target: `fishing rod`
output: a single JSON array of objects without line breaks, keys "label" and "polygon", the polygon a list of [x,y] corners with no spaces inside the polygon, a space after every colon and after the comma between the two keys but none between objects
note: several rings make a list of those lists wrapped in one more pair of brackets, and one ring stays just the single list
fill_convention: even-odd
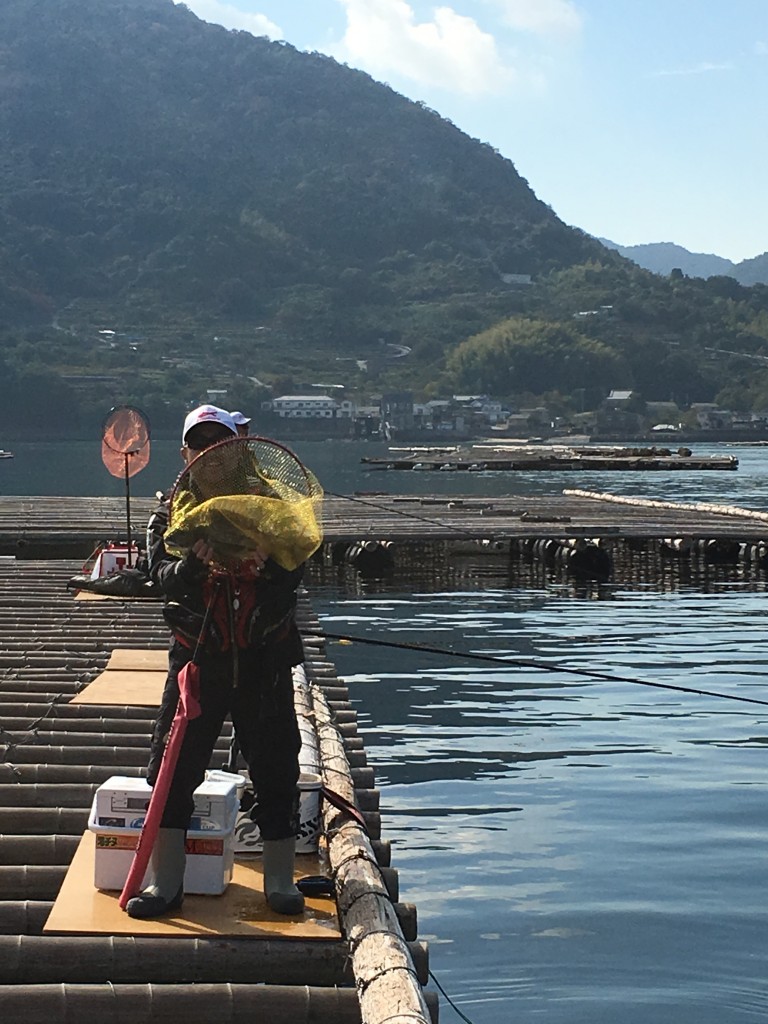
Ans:
[{"label": "fishing rod", "polygon": [[448,648],[412,642],[399,642],[373,639],[366,637],[326,632],[319,634],[304,634],[317,639],[328,639],[438,655],[507,666],[529,668],[549,672],[559,672],[595,680],[624,683],[740,702],[768,707],[768,700],[704,689],[699,689],[675,684],[658,682],[602,672],[596,670],[572,668],[558,663],[552,664],[532,659],[511,658],[491,655],[485,655],[464,651],[455,651]]}]

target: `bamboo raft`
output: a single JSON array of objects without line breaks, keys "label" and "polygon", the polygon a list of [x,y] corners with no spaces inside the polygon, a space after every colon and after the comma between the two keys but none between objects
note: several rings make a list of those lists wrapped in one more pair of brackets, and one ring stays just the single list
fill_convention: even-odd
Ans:
[{"label": "bamboo raft", "polygon": [[[310,563],[321,572],[346,564],[365,577],[385,578],[398,571],[409,575],[427,570],[434,578],[449,572],[458,557],[491,555],[507,559],[511,578],[523,580],[531,562],[580,580],[609,581],[619,576],[658,581],[670,559],[696,560],[703,565],[748,563],[755,572],[768,572],[768,513],[712,503],[663,502],[567,488],[561,494],[488,498],[474,497],[401,496],[375,492],[326,496],[323,513],[325,543]],[[0,554],[21,559],[77,557],[85,559],[101,541],[125,537],[124,505],[121,499],[14,497],[0,499]],[[145,523],[156,501],[138,499],[133,502],[134,523]]]},{"label": "bamboo raft", "polygon": [[667,448],[649,447],[579,446],[535,444],[531,445],[488,442],[464,447],[390,448],[388,456],[362,457],[361,463],[374,470],[503,472],[559,471],[674,471],[735,470],[739,467],[736,456],[696,456],[687,447],[672,451]]},{"label": "bamboo raft", "polygon": [[[305,596],[300,603],[299,620],[307,656],[304,668],[318,742],[323,781],[361,809],[366,828],[327,804],[323,811],[329,868],[334,879],[341,939],[318,942],[290,938],[260,939],[49,934],[43,930],[86,825],[94,792],[110,775],[141,775],[147,756],[153,708],[127,705],[78,703],[73,700],[104,668],[113,649],[163,650],[168,636],[158,601],[74,600],[65,585],[79,563],[6,559],[0,564],[0,829],[0,1014],[4,1020],[61,1022],[92,1019],[118,1011],[127,1018],[167,1024],[257,1019],[275,1022],[426,1024],[437,1019],[436,995],[422,991],[428,976],[427,947],[417,940],[415,907],[399,902],[397,873],[391,866],[390,843],[381,840],[381,820],[373,770],[368,765],[347,688],[326,656],[322,632]],[[211,764],[218,768],[229,739],[225,726]]]},{"label": "bamboo raft", "polygon": [[[703,565],[748,563],[756,572],[768,571],[768,513],[712,503],[665,502],[573,489],[550,495],[482,498],[476,497],[401,496],[378,493],[327,496],[324,506],[325,543],[310,564],[322,570],[347,564],[366,577],[389,577],[396,571],[412,574],[427,569],[433,577],[446,574],[459,557],[492,555],[506,559],[513,577],[522,579],[531,562],[576,578],[604,582],[619,575],[657,581],[670,559],[698,559]],[[1,498],[0,503],[0,554],[21,559],[77,557],[85,559],[102,540],[125,537],[124,505],[120,498]],[[133,501],[134,523],[144,524],[156,501],[140,499]]]}]

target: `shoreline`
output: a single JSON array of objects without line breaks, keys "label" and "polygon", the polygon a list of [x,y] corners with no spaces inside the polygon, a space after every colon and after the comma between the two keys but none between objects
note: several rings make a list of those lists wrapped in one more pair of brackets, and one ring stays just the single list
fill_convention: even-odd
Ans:
[{"label": "shoreline", "polygon": [[[271,437],[283,441],[355,442],[395,446],[437,448],[451,445],[496,442],[500,444],[535,444],[577,446],[589,444],[629,444],[673,448],[683,444],[706,444],[729,443],[752,444],[757,446],[768,445],[768,431],[685,430],[675,433],[622,433],[551,435],[545,433],[516,436],[499,433],[452,433],[445,431],[409,432],[386,439],[376,435],[362,437],[323,430],[267,429],[262,430],[257,427],[252,432],[254,436]],[[25,433],[5,433],[3,440],[4,445],[23,443],[83,442],[100,441],[100,437],[79,431],[73,434]],[[152,434],[151,441],[178,442],[177,432],[159,431]],[[6,451],[12,458],[13,452],[7,448],[0,451],[0,459]]]}]

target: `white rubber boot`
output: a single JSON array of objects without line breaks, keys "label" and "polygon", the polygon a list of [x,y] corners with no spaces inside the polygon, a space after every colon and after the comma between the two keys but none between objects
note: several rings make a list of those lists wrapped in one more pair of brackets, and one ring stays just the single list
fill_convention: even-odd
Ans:
[{"label": "white rubber boot", "polygon": [[186,863],[185,842],[186,834],[184,829],[160,828],[154,845],[147,875],[147,884],[138,896],[128,901],[126,908],[128,915],[135,918],[152,918],[177,909],[181,906],[183,898],[183,882]]},{"label": "white rubber boot", "polygon": [[264,891],[269,907],[276,913],[287,915],[298,915],[304,911],[304,897],[295,887],[293,879],[296,837],[290,837],[282,840],[264,840],[263,847]]}]

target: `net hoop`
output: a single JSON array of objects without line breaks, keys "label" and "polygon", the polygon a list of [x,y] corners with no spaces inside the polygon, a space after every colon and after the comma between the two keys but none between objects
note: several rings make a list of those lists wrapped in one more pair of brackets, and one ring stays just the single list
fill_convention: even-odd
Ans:
[{"label": "net hoop", "polygon": [[102,462],[111,475],[118,477],[131,477],[147,466],[150,458],[150,444],[151,432],[148,418],[139,410],[132,406],[125,405],[113,409],[104,420],[102,426]]},{"label": "net hoop", "polygon": [[227,572],[236,572],[249,562],[256,551],[267,554],[285,569],[294,570],[317,550],[322,542],[321,511],[323,492],[318,480],[286,445],[258,435],[226,438],[210,446],[190,460],[177,477],[169,497],[169,522],[165,537],[166,550],[175,557],[185,557],[200,538],[214,548],[216,567]]}]

